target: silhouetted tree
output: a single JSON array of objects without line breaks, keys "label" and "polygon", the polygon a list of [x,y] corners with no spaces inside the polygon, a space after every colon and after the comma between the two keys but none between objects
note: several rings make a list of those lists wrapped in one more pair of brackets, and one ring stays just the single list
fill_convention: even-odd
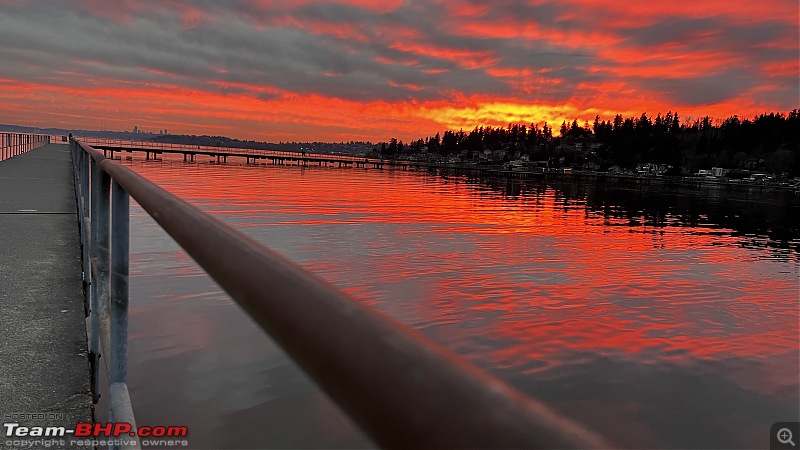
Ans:
[{"label": "silhouetted tree", "polygon": [[[577,163],[587,161],[606,167],[614,164],[629,168],[640,162],[664,163],[675,167],[675,172],[693,172],[700,168],[719,166],[741,170],[760,170],[793,176],[800,176],[800,112],[796,109],[787,114],[775,113],[765,114],[749,119],[733,116],[723,120],[713,120],[707,116],[682,123],[678,112],[657,113],[654,119],[643,112],[638,118],[617,115],[607,122],[596,115],[591,126],[586,120],[581,127],[576,119],[562,122],[560,129],[561,137],[554,140],[550,126],[546,122],[542,126],[511,123],[499,128],[480,126],[467,133],[463,131],[446,131],[424,141],[430,151],[445,155],[461,153],[464,149],[468,159],[472,159],[485,150],[505,150],[512,154],[527,154],[538,160],[562,156]],[[580,143],[584,154],[575,154],[571,147],[567,154],[559,154],[558,143],[567,142]],[[403,152],[403,143],[390,140],[388,147],[381,145],[381,153]],[[424,142],[420,139],[409,146],[412,151],[421,148]]]}]

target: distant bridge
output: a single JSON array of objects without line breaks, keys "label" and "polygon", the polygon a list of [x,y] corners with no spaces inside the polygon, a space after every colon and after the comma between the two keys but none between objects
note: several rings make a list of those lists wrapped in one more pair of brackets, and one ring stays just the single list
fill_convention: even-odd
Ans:
[{"label": "distant bridge", "polygon": [[213,158],[219,163],[226,163],[228,157],[244,158],[246,164],[254,164],[261,160],[266,160],[276,164],[284,164],[289,163],[307,165],[311,164],[324,165],[332,165],[340,167],[369,167],[380,169],[384,167],[395,167],[405,169],[412,167],[428,167],[432,163],[404,160],[390,160],[343,155],[243,148],[229,147],[205,146],[181,144],[89,138],[84,138],[80,141],[104,152],[104,156],[114,159],[115,153],[132,152],[145,153],[145,160],[157,159],[158,155],[167,154],[183,155],[184,162],[194,162],[197,156],[207,156]]},{"label": "distant bridge", "polygon": [[260,161],[268,161],[275,165],[310,165],[359,168],[413,170],[443,169],[459,173],[468,173],[481,176],[490,175],[519,178],[542,177],[544,173],[538,172],[503,170],[492,167],[434,161],[420,161],[397,159],[387,159],[317,153],[227,147],[207,146],[95,138],[81,138],[80,141],[93,148],[102,151],[104,156],[111,159],[122,158],[123,153],[144,153],[146,160],[157,160],[159,155],[167,154],[182,155],[184,162],[196,162],[197,156],[205,156],[216,160],[216,163],[228,163],[228,157],[242,158],[246,164],[256,164]]}]

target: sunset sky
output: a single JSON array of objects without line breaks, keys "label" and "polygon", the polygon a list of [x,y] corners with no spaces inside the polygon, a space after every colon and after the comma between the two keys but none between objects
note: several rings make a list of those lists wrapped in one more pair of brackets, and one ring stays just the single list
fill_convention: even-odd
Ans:
[{"label": "sunset sky", "polygon": [[637,116],[677,110],[681,116],[748,117],[764,112],[784,112],[800,106],[800,12],[797,0],[596,1],[592,0],[359,0],[163,1],[125,0],[0,0],[0,123],[45,127],[124,130],[139,129],[185,134],[219,134],[246,139],[274,141],[408,140],[444,130],[513,122],[548,123],[557,129],[562,120],[611,119],[615,113]]}]

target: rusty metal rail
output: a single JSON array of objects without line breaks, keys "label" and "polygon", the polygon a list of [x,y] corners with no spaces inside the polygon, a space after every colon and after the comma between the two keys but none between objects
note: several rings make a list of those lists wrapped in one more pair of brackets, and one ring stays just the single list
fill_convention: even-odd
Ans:
[{"label": "rusty metal rail", "polygon": [[[115,291],[115,279],[127,287],[128,194],[152,217],[318,384],[379,446],[397,448],[609,448],[608,442],[479,369],[419,333],[358,302],[258,242],[192,206],[82,142],[72,141],[79,204],[86,204],[84,196],[91,191],[91,212],[82,223],[96,235],[92,249],[99,279],[91,281],[92,310],[110,308],[111,326],[110,358],[112,383],[129,406],[125,413],[113,415],[119,421],[131,410],[125,380],[125,347],[127,327],[127,288]],[[92,352],[100,351],[96,338],[92,333]],[[103,277],[110,273],[110,285]]]}]

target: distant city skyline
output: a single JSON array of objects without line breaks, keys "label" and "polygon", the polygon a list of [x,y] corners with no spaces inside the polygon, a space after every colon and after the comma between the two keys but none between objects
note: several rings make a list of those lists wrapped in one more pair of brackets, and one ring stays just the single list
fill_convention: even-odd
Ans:
[{"label": "distant city skyline", "polygon": [[[139,129],[139,127],[138,126],[134,126],[132,132],[135,134],[142,133],[146,133],[155,134],[155,132],[153,131],[148,131],[143,129]],[[168,129],[164,128],[158,130],[158,134],[164,135],[169,134]],[[120,131],[127,131],[125,130],[117,130]]]},{"label": "distant city skyline", "polygon": [[508,0],[488,2],[474,0],[386,1],[381,0],[291,1],[176,1],[168,2],[68,0],[58,2],[0,1],[0,56],[0,123],[81,129],[137,129],[181,134],[220,135],[263,141],[383,141],[393,136],[406,141],[442,130],[514,123],[548,123],[556,130],[563,120],[592,121],[596,115],[608,121],[617,113],[629,116],[677,111],[682,117],[749,117],[766,112],[785,112],[800,106],[798,2],[787,0],[767,2],[592,2],[587,0],[541,1]]}]

